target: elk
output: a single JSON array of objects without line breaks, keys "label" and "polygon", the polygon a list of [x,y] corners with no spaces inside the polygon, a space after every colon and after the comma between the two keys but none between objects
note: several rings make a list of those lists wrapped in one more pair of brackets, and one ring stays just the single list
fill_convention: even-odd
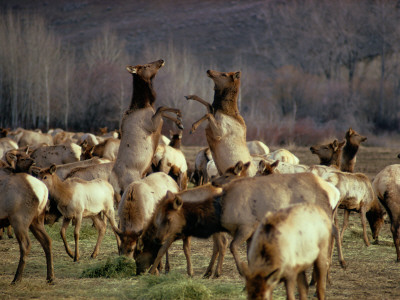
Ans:
[{"label": "elk", "polygon": [[[183,129],[180,110],[166,107],[159,107],[155,112],[154,107],[156,98],[156,94],[153,85],[153,80],[159,70],[164,64],[164,60],[159,60],[148,64],[133,66],[127,66],[127,71],[133,75],[133,91],[131,103],[129,109],[124,113],[121,124],[121,140],[118,153],[110,180],[116,192],[120,195],[130,183],[136,180],[143,178],[150,169],[152,160],[160,137],[164,118],[171,120],[181,129]],[[176,118],[168,115],[167,112],[172,112],[177,116]]]},{"label": "elk", "polygon": [[[208,119],[208,124],[205,130],[207,141],[217,168],[220,175],[224,173],[226,169],[240,161],[247,162],[252,160],[246,142],[246,125],[244,120],[240,114],[237,103],[239,94],[241,72],[220,72],[208,69],[207,74],[213,81],[215,85],[214,90],[214,99],[212,104],[195,95],[185,96],[187,100],[194,100],[206,106],[207,110],[206,114],[192,125],[191,134],[195,131],[202,122]],[[252,165],[247,171],[247,176],[254,176],[256,172],[256,167]]]},{"label": "elk", "polygon": [[269,147],[262,142],[257,140],[252,140],[254,141],[247,141],[246,143],[248,148],[251,155],[266,155],[270,153],[270,151]]},{"label": "elk", "polygon": [[339,255],[338,256],[341,266],[345,269],[345,265],[337,231],[330,217],[320,206],[309,203],[301,203],[273,212],[268,212],[257,227],[250,243],[248,254],[248,267],[245,263],[241,264],[245,274],[248,299],[272,299],[272,291],[282,280],[286,287],[287,299],[295,300],[294,290],[297,282],[300,299],[307,299],[308,287],[305,271],[310,267],[314,265],[314,273],[316,277],[317,299],[325,299],[326,282],[329,263],[329,249],[333,235],[335,237]]},{"label": "elk", "polygon": [[171,140],[169,145],[158,145],[152,161],[153,171],[158,172],[163,172],[171,176],[178,183],[180,190],[186,189],[188,183],[187,172],[188,168],[187,163],[185,156],[180,148],[182,135],[181,133],[176,134],[172,135]]},{"label": "elk", "polygon": [[176,182],[169,176],[162,172],[156,172],[140,180],[133,182],[128,186],[123,195],[118,208],[119,224],[119,228],[113,228],[115,232],[119,235],[121,241],[119,253],[128,257],[133,257],[133,252],[137,241],[144,229],[148,225],[156,205],[165,195],[168,190],[170,190],[176,193],[180,190]]},{"label": "elk", "polygon": [[343,149],[342,156],[342,161],[340,166],[340,170],[346,172],[354,172],[354,168],[356,161],[356,155],[358,151],[359,147],[361,143],[367,140],[367,138],[366,137],[361,135],[351,128],[345,133],[346,144]]},{"label": "elk", "polygon": [[214,178],[211,180],[211,184],[216,187],[222,187],[227,184],[236,179],[241,178],[246,176],[246,172],[250,165],[250,161],[245,164],[244,165],[242,161],[239,161],[236,165],[226,169],[225,173],[218,177]]},{"label": "elk", "polygon": [[339,200],[339,191],[331,184],[311,173],[303,173],[299,174],[274,174],[250,178],[246,177],[235,180],[225,187],[222,195],[201,198],[197,201],[186,202],[178,195],[171,194],[157,206],[154,219],[157,227],[156,236],[163,244],[149,273],[154,273],[156,268],[165,252],[176,238],[192,236],[206,238],[217,232],[228,232],[233,238],[230,248],[238,270],[241,274],[240,261],[238,250],[239,245],[250,239],[258,223],[263,217],[267,211],[275,211],[291,204],[305,202],[318,204],[332,217]]},{"label": "elk", "polygon": [[274,161],[278,160],[285,163],[289,163],[295,165],[299,164],[299,160],[294,154],[289,151],[285,149],[278,149],[266,155],[267,158]]},{"label": "elk", "polygon": [[81,147],[74,143],[65,144],[52,146],[42,146],[36,149],[31,153],[31,157],[35,162],[37,167],[44,168],[48,167],[54,164],[58,165],[80,161],[81,153],[82,152]]},{"label": "elk", "polygon": [[80,167],[84,167],[109,162],[109,160],[96,157],[90,159],[76,162],[58,165],[57,166],[56,174],[59,176],[61,180],[64,180],[73,169]]},{"label": "elk", "polygon": [[[0,175],[7,175],[15,173],[28,173],[29,169],[34,162],[26,152],[18,150],[11,150],[5,153],[5,161],[1,160]],[[12,232],[12,227],[10,224],[7,228],[7,235],[10,239],[13,237]],[[0,227],[0,239],[2,239],[4,229]]]},{"label": "elk", "polygon": [[317,145],[310,147],[310,151],[318,156],[320,160],[320,164],[322,165],[334,167],[338,169],[340,169],[341,164],[341,160],[343,148],[346,143],[345,139],[341,142],[340,142],[336,139],[332,142],[327,144]]},{"label": "elk", "polygon": [[0,227],[4,227],[10,225],[13,227],[20,249],[20,258],[16,273],[12,283],[16,283],[22,281],[22,274],[25,266],[26,258],[30,251],[31,245],[28,233],[28,228],[40,243],[45,253],[47,268],[47,282],[53,282],[55,278],[54,273],[53,258],[51,248],[52,242],[45,229],[44,224],[44,219],[46,206],[48,199],[48,189],[42,182],[32,176],[22,173],[4,174],[0,175],[0,185],[1,189],[0,200]]},{"label": "elk", "polygon": [[88,141],[84,141],[81,146],[82,147],[82,151],[81,160],[84,160],[89,159],[95,156],[102,158],[108,159],[112,161],[116,159],[118,152],[120,144],[120,140],[116,138],[107,138],[107,139],[94,146],[90,146],[87,142]]},{"label": "elk", "polygon": [[373,190],[371,182],[367,176],[361,173],[349,173],[337,171],[330,171],[332,172],[327,172],[321,175],[323,179],[332,184],[339,190],[340,194],[339,208],[344,208],[344,214],[343,225],[340,236],[342,242],[345,229],[347,228],[350,211],[354,210],[360,212],[361,221],[363,230],[363,238],[366,245],[369,246],[368,236],[366,231],[367,211],[368,213],[368,219],[373,234],[373,238],[377,241],[379,232],[384,223],[384,211],[380,206]]},{"label": "elk", "polygon": [[[62,181],[56,174],[56,165],[53,165],[48,168],[43,169],[35,168],[33,170],[47,187],[51,198],[55,200],[58,210],[63,214],[63,221],[60,233],[67,253],[75,262],[79,260],[80,256],[79,251],[79,234],[82,221],[83,218],[91,218],[98,232],[98,237],[97,242],[91,257],[94,258],[99,254],[99,248],[106,231],[106,221],[101,216],[101,212],[105,215],[113,227],[117,227],[115,220],[113,204],[114,194],[113,188],[107,181],[99,179],[88,181],[73,178]],[[75,253],[72,253],[67,243],[65,233],[68,226],[72,219],[74,224]],[[118,248],[120,244],[119,236],[116,236]]]},{"label": "elk", "polygon": [[373,188],[380,202],[384,207],[388,214],[390,219],[391,227],[390,227],[392,234],[397,256],[397,262],[400,262],[400,164],[395,164],[387,166],[376,175],[372,183]]},{"label": "elk", "polygon": [[19,147],[26,147],[24,146],[36,147],[44,144],[47,145],[53,145],[53,139],[51,135],[50,134],[46,134],[39,132],[19,128],[13,132],[9,132],[8,136],[18,143]]},{"label": "elk", "polygon": [[[152,219],[139,239],[134,254],[138,275],[142,273],[146,270],[153,264],[162,245],[160,240],[154,237],[158,228],[155,221],[155,214],[153,214]],[[227,244],[227,239],[223,233],[215,233],[213,237],[214,244],[213,249],[213,253],[208,267],[203,277],[210,277],[215,263],[218,257],[218,263],[214,273],[214,277],[220,277],[222,266]],[[214,196],[221,195],[223,190],[208,183],[191,189],[179,192],[177,195],[188,202],[198,201],[198,199],[214,197]],[[187,272],[189,276],[193,275],[190,257],[190,237],[182,237],[184,243],[183,247],[187,262]],[[171,196],[170,191],[159,203],[157,207],[167,198]]]}]

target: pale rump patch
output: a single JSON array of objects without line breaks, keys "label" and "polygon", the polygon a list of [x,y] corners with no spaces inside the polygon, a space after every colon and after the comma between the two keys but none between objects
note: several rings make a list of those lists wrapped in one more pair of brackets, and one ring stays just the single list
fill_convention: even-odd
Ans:
[{"label": "pale rump patch", "polygon": [[24,174],[25,176],[26,181],[30,186],[34,192],[37,197],[39,201],[38,209],[38,213],[40,213],[44,210],[47,203],[48,197],[48,190],[46,186],[43,182],[36,178],[27,174]]}]

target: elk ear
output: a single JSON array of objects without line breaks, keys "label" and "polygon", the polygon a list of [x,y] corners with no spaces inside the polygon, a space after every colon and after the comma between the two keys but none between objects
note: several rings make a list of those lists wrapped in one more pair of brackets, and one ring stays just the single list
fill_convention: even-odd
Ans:
[{"label": "elk ear", "polygon": [[346,140],[344,140],[338,144],[338,148],[341,149],[339,148],[343,148],[346,143]]},{"label": "elk ear", "polygon": [[178,196],[176,196],[173,203],[173,208],[174,210],[178,210],[182,207],[183,203],[182,199]]},{"label": "elk ear", "polygon": [[245,171],[250,167],[251,163],[250,161],[246,163],[243,165],[242,173],[244,171]]},{"label": "elk ear", "polygon": [[14,153],[8,152],[6,154],[6,160],[8,164],[13,168],[11,169],[16,169],[17,157]]},{"label": "elk ear", "polygon": [[165,197],[167,199],[173,199],[174,197],[174,193],[172,193],[172,192],[168,190]]},{"label": "elk ear", "polygon": [[241,73],[242,72],[239,71],[235,72],[234,77],[233,75],[234,80],[240,79]]},{"label": "elk ear", "polygon": [[276,160],[272,165],[271,163],[271,168],[274,169],[278,166],[280,161],[278,160]]},{"label": "elk ear", "polygon": [[337,151],[338,145],[338,140],[336,139],[331,143],[331,147],[332,147],[334,151]]},{"label": "elk ear", "polygon": [[38,177],[41,170],[40,168],[34,165],[32,165],[29,169],[29,174],[33,175],[34,177]]},{"label": "elk ear", "polygon": [[136,74],[137,72],[137,68],[133,66],[127,66],[126,68],[128,72],[132,74]]},{"label": "elk ear", "polygon": [[236,175],[240,174],[240,173],[243,169],[244,165],[243,167],[243,163],[242,161],[238,161],[235,166],[233,170],[233,173]]},{"label": "elk ear", "polygon": [[56,172],[57,166],[54,164],[52,164],[49,169],[49,173],[52,175]]}]

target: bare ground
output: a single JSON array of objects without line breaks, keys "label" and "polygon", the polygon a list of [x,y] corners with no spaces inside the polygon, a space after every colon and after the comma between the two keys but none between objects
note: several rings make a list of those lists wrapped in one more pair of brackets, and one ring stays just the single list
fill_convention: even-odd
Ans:
[{"label": "bare ground", "polygon": [[[22,283],[15,286],[10,285],[17,267],[19,256],[18,244],[16,240],[6,238],[0,241],[0,299],[56,298],[61,299],[73,298],[78,299],[102,299],[106,298],[119,299],[133,299],[137,297],[134,287],[139,283],[136,277],[127,279],[79,278],[83,270],[111,257],[117,257],[117,250],[114,236],[109,228],[100,250],[98,258],[90,260],[90,255],[94,247],[96,239],[95,231],[91,226],[91,222],[85,222],[80,242],[81,250],[81,262],[75,263],[66,255],[59,233],[60,223],[48,228],[53,240],[53,247],[56,281],[54,285],[48,285],[45,281],[46,271],[44,254],[39,244],[31,234],[32,250],[28,257]],[[336,252],[334,258],[334,264],[331,271],[331,284],[327,289],[327,299],[400,299],[400,272],[399,265],[395,260],[396,256],[388,222],[386,223],[379,237],[381,243],[367,247],[363,243],[360,217],[353,212],[350,217],[350,223],[344,237],[344,253],[348,266],[346,270],[341,269],[337,261]],[[231,254],[227,252],[223,268],[223,274],[222,278],[204,280],[200,279],[208,264],[212,249],[211,240],[194,239],[192,246],[192,258],[195,275],[193,279],[200,280],[206,286],[222,285],[228,283],[238,287],[240,292],[244,284],[243,279],[239,276]],[[372,179],[384,166],[400,162],[397,158],[398,149],[364,147],[360,149],[356,170],[364,172]],[[182,243],[178,240],[172,247],[170,256],[173,270],[182,274],[186,273],[186,264],[182,249]],[[317,159],[305,148],[292,147],[290,150],[299,157],[301,162],[307,164],[317,163]],[[191,163],[199,147],[188,147],[184,150]],[[245,299],[244,291],[234,296],[212,296],[216,299]],[[274,294],[275,298],[279,299],[286,296],[281,284]],[[68,231],[70,244],[73,244],[72,231],[71,226]],[[314,288],[309,291],[309,297],[313,298]],[[245,250],[243,246],[241,254],[245,260]],[[340,211],[339,220],[343,217]]]}]

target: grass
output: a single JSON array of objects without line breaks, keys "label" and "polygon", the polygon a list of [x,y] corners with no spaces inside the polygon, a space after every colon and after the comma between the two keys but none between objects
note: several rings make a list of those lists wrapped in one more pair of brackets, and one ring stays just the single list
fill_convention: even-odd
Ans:
[{"label": "grass", "polygon": [[[22,283],[11,285],[19,260],[19,248],[16,239],[5,239],[0,241],[0,299],[168,299],[211,299],[215,300],[226,299],[246,299],[244,289],[244,280],[239,276],[232,256],[228,250],[224,261],[222,277],[215,279],[203,279],[202,276],[208,264],[212,251],[212,240],[192,239],[192,257],[194,276],[191,278],[186,275],[186,264],[181,241],[175,242],[170,249],[171,274],[157,276],[134,276],[134,262],[118,256],[115,237],[109,225],[97,259],[90,258],[97,239],[97,232],[92,226],[91,220],[84,220],[81,231],[80,246],[80,262],[74,262],[66,253],[59,233],[61,225],[60,221],[46,228],[53,241],[52,245],[56,280],[52,286],[46,283],[46,264],[43,251],[37,240],[30,234],[32,246],[23,275]],[[327,287],[327,299],[400,299],[400,270],[396,260],[395,250],[388,222],[384,225],[379,238],[381,243],[367,247],[363,243],[360,216],[352,212],[344,237],[343,252],[348,266],[346,270],[340,269],[335,250],[331,276],[332,284]],[[367,170],[371,177],[386,165],[398,162],[396,150],[378,151],[374,148],[363,148],[357,161],[357,169]],[[303,163],[312,164],[307,158],[314,159],[306,148],[292,149]],[[286,295],[283,283],[274,290],[274,299],[285,299]],[[67,239],[72,249],[74,245],[73,234],[73,225],[67,228]],[[244,245],[240,248],[241,260],[247,259]],[[311,288],[309,294],[310,298],[314,293],[315,289]],[[339,214],[339,223],[342,219],[342,213]],[[372,239],[368,228],[369,238]]]}]

